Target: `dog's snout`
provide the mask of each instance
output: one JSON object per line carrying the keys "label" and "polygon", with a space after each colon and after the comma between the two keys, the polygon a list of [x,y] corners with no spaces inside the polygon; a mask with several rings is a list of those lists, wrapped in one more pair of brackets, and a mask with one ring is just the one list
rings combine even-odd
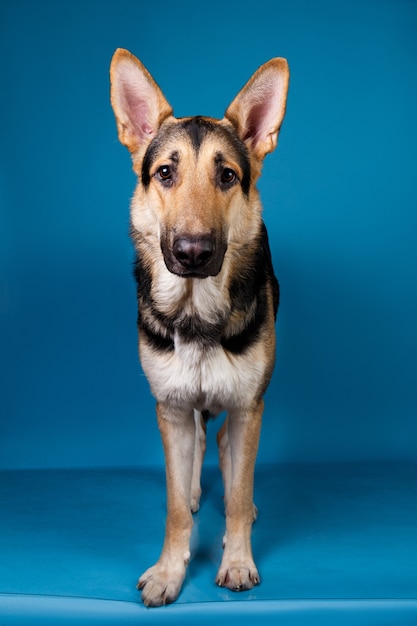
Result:
{"label": "dog's snout", "polygon": [[224,237],[213,231],[214,232],[205,232],[201,234],[177,233],[171,241],[169,236],[162,232],[161,241],[161,247],[167,269],[171,272],[181,277],[202,278],[206,278],[209,276],[215,276],[220,272],[227,247],[226,241]]}
{"label": "dog's snout", "polygon": [[206,235],[201,237],[178,237],[173,243],[173,253],[178,262],[185,268],[191,271],[200,269],[207,265],[212,258],[214,251],[214,244],[212,239]]}

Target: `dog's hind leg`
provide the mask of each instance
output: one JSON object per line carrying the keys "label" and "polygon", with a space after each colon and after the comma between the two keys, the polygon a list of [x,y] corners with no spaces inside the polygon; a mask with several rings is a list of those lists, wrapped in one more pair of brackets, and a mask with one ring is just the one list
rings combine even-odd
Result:
{"label": "dog's hind leg", "polygon": [[192,513],[196,513],[199,509],[200,505],[201,489],[201,473],[206,447],[206,426],[200,411],[194,410],[195,430],[195,438],[194,457],[191,488],[191,509]]}
{"label": "dog's hind leg", "polygon": [[250,589],[261,581],[253,559],[251,543],[251,530],[254,519],[253,490],[254,469],[259,440],[263,406],[261,400],[255,408],[239,413],[230,413],[223,435],[220,439],[220,457],[223,453],[223,474],[226,479],[225,489],[226,495],[226,531],[223,558],[216,579],[217,584],[237,591]]}
{"label": "dog's hind leg", "polygon": [[163,442],[166,465],[167,505],[167,515],[164,545],[159,559],[155,565],[147,570],[139,579],[138,588],[142,590],[142,598],[146,606],[158,606],[172,602],[177,598],[181,588],[190,556],[190,537],[193,525],[191,511],[191,487],[195,441],[195,423],[192,411],[187,412],[173,411],[168,407],[158,403],[157,409],[158,423]]}

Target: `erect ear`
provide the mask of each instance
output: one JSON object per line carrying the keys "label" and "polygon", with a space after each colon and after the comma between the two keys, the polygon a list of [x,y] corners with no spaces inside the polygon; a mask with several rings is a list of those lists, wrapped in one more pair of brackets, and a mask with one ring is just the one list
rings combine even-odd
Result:
{"label": "erect ear", "polygon": [[128,51],[123,49],[117,49],[112,59],[110,69],[111,93],[111,103],[115,114],[120,142],[126,146],[132,154],[140,148],[144,149],[156,134],[163,120],[172,114],[172,109],[150,74],[138,59]]}
{"label": "erect ear", "polygon": [[289,70],[287,61],[282,58],[274,58],[260,67],[241,90],[226,111],[225,116],[235,127],[240,138],[246,143],[248,147],[259,159],[263,159],[266,154],[274,150],[276,146],[278,134],[285,112],[289,78]]}

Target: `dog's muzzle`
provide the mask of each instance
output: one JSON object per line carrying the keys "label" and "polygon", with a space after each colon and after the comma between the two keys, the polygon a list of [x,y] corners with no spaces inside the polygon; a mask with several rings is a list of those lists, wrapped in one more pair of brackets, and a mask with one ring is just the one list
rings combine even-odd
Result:
{"label": "dog's muzzle", "polygon": [[205,278],[209,276],[215,276],[220,272],[226,250],[226,244],[211,235],[199,235],[195,236],[187,235],[175,236],[170,246],[165,240],[161,240],[161,247],[166,265],[169,271],[177,275],[184,277],[190,277]]}

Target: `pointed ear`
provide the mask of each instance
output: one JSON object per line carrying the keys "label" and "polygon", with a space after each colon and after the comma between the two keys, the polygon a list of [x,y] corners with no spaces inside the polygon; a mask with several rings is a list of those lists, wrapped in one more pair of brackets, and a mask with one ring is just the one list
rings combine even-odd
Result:
{"label": "pointed ear", "polygon": [[128,51],[123,49],[117,49],[112,59],[110,69],[111,91],[111,103],[115,114],[118,131],[119,141],[128,148],[131,153],[135,152],[140,148],[144,149],[156,134],[163,120],[172,114],[172,109],[163,95],[160,89],[146,69],[138,59]]}
{"label": "pointed ear", "polygon": [[275,149],[279,130],[284,117],[289,79],[289,70],[287,61],[282,58],[274,58],[260,67],[246,84],[226,110],[225,116],[235,127],[240,138],[246,143],[248,147],[259,159],[263,159],[265,155]]}

